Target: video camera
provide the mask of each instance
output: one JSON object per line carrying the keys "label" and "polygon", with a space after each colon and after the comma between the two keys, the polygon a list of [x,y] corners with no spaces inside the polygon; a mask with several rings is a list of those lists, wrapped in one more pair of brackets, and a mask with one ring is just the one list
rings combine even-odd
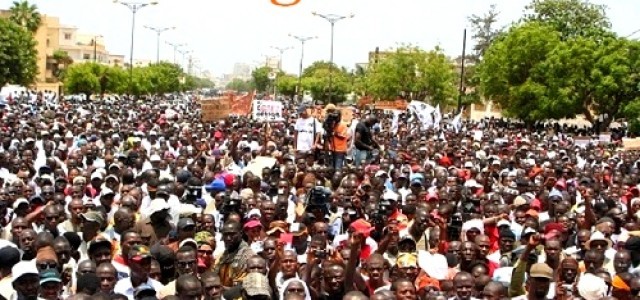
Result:
{"label": "video camera", "polygon": [[229,214],[234,212],[240,214],[241,212],[241,199],[234,197],[228,193],[226,193],[221,197],[223,197],[223,201],[221,210],[220,210],[223,215],[228,216]]}
{"label": "video camera", "polygon": [[391,213],[391,205],[390,201],[383,199],[378,202],[377,208],[372,212],[371,219],[373,224],[376,225],[384,225],[387,218]]}
{"label": "video camera", "polygon": [[191,203],[197,201],[197,199],[203,198],[202,197],[202,186],[194,186],[188,185],[185,191],[185,195],[184,197],[186,201],[187,202]]}
{"label": "video camera", "polygon": [[310,190],[305,200],[307,213],[312,213],[320,208],[324,214],[328,214],[328,206],[329,200],[331,193],[327,191],[323,186],[317,186]]}
{"label": "video camera", "polygon": [[341,116],[340,111],[334,110],[336,111],[330,111],[326,114],[325,119],[323,123],[323,127],[326,136],[332,136],[334,130],[341,120]]}

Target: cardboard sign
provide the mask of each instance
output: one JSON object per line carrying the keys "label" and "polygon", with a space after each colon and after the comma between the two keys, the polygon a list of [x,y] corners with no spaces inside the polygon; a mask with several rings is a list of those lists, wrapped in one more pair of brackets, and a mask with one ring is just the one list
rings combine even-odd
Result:
{"label": "cardboard sign", "polygon": [[574,144],[583,148],[587,147],[591,142],[591,138],[590,137],[586,137],[580,136],[578,137],[574,137]]}
{"label": "cardboard sign", "polygon": [[200,103],[201,103],[201,120],[204,122],[211,122],[221,120],[227,118],[232,112],[232,101],[233,95],[225,95],[225,96],[207,99],[203,99]]}
{"label": "cardboard sign", "polygon": [[599,138],[599,142],[607,144],[607,143],[611,143],[611,133],[609,132],[607,133],[600,133]]}
{"label": "cardboard sign", "polygon": [[631,151],[640,150],[640,138],[623,138],[623,149],[626,151]]}
{"label": "cardboard sign", "polygon": [[347,124],[351,124],[351,123],[353,119],[353,109],[350,107],[342,107],[341,109],[340,107],[341,115],[341,119],[342,123]]}
{"label": "cardboard sign", "polygon": [[406,100],[395,100],[393,101],[378,101],[374,103],[374,108],[380,110],[406,110],[408,106],[408,104]]}
{"label": "cardboard sign", "polygon": [[283,106],[282,102],[270,100],[254,100],[253,103],[252,117],[254,120],[267,121],[276,121],[283,120]]}
{"label": "cardboard sign", "polygon": [[278,161],[274,158],[265,156],[259,156],[252,160],[249,164],[249,165],[242,170],[244,175],[245,173],[250,171],[253,175],[262,178],[262,169],[265,168],[272,168],[275,164]]}

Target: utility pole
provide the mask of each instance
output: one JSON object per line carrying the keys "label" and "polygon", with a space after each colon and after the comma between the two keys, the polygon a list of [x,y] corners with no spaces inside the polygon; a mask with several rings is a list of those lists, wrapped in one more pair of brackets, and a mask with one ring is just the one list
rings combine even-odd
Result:
{"label": "utility pole", "polygon": [[461,71],[459,89],[458,101],[457,106],[457,111],[458,115],[461,111],[462,107],[462,95],[464,92],[464,77],[465,71],[466,49],[466,29],[464,29],[463,36],[463,47],[462,52]]}
{"label": "utility pole", "polygon": [[330,56],[329,80],[329,93],[328,102],[332,104],[333,85],[332,87],[333,68],[334,60],[333,62],[334,50],[334,29],[335,25],[338,21],[343,20],[348,18],[352,18],[356,15],[352,14],[344,16],[333,14],[319,14],[315,12],[312,12],[313,15],[320,17],[324,19],[330,23],[331,27],[331,33]]}
{"label": "utility pole", "polygon": [[156,63],[159,63],[160,59],[160,37],[162,33],[171,30],[173,30],[177,27],[163,27],[165,28],[146,26],[145,24],[145,28],[146,28],[153,31],[157,34],[157,45],[156,54],[157,58]]}
{"label": "utility pole", "polygon": [[296,88],[296,93],[299,97],[298,101],[301,101],[302,97],[302,93],[301,82],[303,66],[304,52],[304,47],[306,42],[310,40],[317,39],[317,36],[298,36],[290,34],[288,35],[290,36],[297,40],[301,43],[301,54],[299,68],[299,73],[298,82]]}
{"label": "utility pole", "polygon": [[174,55],[173,62],[175,64],[177,64],[177,56],[178,48],[184,46],[186,46],[186,44],[182,44],[166,42],[166,44],[171,46],[172,48],[173,46],[173,57]]}

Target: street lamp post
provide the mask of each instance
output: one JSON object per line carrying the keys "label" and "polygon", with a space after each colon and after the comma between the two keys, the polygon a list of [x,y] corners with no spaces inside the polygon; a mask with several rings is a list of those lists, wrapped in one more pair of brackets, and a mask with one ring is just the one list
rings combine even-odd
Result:
{"label": "street lamp post", "polygon": [[332,87],[333,65],[334,43],[334,29],[335,25],[338,21],[343,20],[348,18],[352,18],[356,15],[352,14],[344,16],[333,14],[319,14],[315,12],[312,12],[313,15],[320,17],[326,20],[330,23],[331,27],[330,59],[329,76],[329,95],[328,102],[331,103],[332,101]]}
{"label": "street lamp post", "polygon": [[299,68],[299,74],[298,83],[296,87],[296,93],[299,97],[298,101],[301,101],[302,97],[301,92],[302,92],[301,85],[302,72],[303,68],[304,48],[306,42],[317,38],[317,36],[298,36],[290,34],[288,35],[292,37],[300,42],[301,42],[301,54]]}
{"label": "street lamp post", "polygon": [[162,27],[164,28],[159,27],[155,27],[147,26],[145,24],[145,28],[146,28],[153,31],[157,34],[157,62],[155,63],[159,63],[160,57],[160,37],[162,33],[171,30],[173,30],[177,27],[171,26],[173,27]]}
{"label": "street lamp post", "polygon": [[166,44],[172,46],[170,47],[173,47],[174,54],[173,52],[174,57],[173,62],[175,64],[177,63],[176,59],[177,51],[178,53],[178,48],[186,45],[187,44],[182,44],[166,42]]}
{"label": "street lamp post", "polygon": [[280,54],[279,59],[279,63],[278,67],[280,71],[282,71],[282,67],[283,53],[288,50],[292,49],[292,47],[277,47],[273,46],[270,48],[272,48],[279,51]]}
{"label": "street lamp post", "polygon": [[93,52],[93,62],[96,63],[97,61],[97,39],[104,37],[101,35],[96,35],[95,37],[94,35],[93,44],[94,47]]}
{"label": "street lamp post", "polygon": [[[291,47],[276,47],[272,46],[271,48],[272,48],[279,51],[280,54],[279,58],[278,71],[280,72],[282,71],[282,67],[283,53],[288,50],[293,48]],[[277,73],[276,72],[276,76],[274,80],[274,99],[277,99],[277,89],[278,79],[279,77]]]}
{"label": "street lamp post", "polygon": [[178,54],[179,52],[182,56],[182,60],[180,64],[180,66],[184,68],[185,64],[185,59],[186,55],[192,54],[193,52],[192,50],[188,50],[184,49],[186,50],[178,50]]}
{"label": "street lamp post", "polygon": [[157,5],[158,3],[157,1],[147,2],[148,3],[142,2],[122,2],[118,0],[114,0],[114,3],[119,3],[125,6],[131,10],[132,14],[131,40],[130,49],[129,81],[129,89],[131,93],[133,78],[133,58],[135,25],[135,21],[137,12],[141,9],[148,6],[153,5]]}

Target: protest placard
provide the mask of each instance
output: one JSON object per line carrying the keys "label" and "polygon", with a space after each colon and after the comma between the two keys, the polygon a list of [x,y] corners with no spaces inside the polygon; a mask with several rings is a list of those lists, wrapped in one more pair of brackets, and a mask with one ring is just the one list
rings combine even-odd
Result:
{"label": "protest placard", "polygon": [[274,121],[283,120],[283,106],[282,102],[270,100],[253,100],[253,106],[252,115],[253,119],[263,121]]}
{"label": "protest placard", "polygon": [[640,138],[623,138],[623,146],[624,150],[629,151],[631,151],[640,150]]}
{"label": "protest placard", "polygon": [[206,99],[200,100],[201,108],[201,118],[203,122],[210,122],[219,120],[227,118],[231,114],[232,110],[232,101],[233,95],[225,95],[225,96]]}

